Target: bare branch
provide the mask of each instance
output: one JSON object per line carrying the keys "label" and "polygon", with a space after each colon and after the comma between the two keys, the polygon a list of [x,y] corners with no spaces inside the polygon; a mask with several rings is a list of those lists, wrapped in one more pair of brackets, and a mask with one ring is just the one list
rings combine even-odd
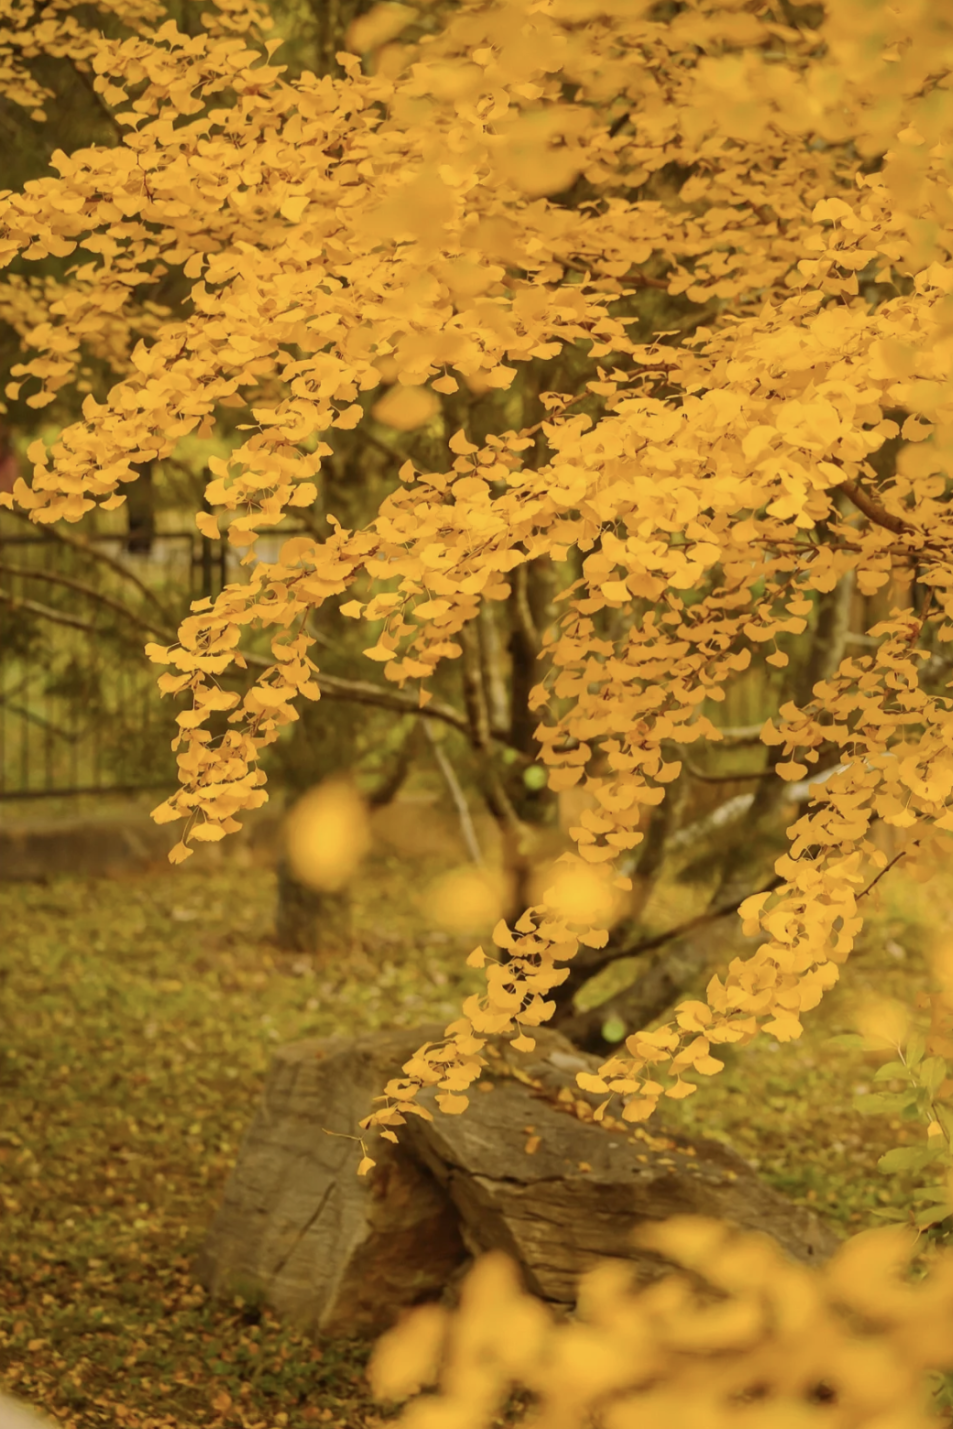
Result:
{"label": "bare branch", "polygon": [[[376,706],[422,717],[437,719],[469,736],[469,725],[464,716],[450,706],[440,701],[430,701],[425,712],[421,710],[416,696],[379,686],[372,682],[349,680],[320,673],[315,678],[323,696]],[[247,662],[261,668],[269,667],[275,664],[275,660],[262,656],[253,656],[246,653],[244,657]]]}
{"label": "bare branch", "polygon": [[[636,957],[659,948],[700,928],[736,913],[747,898],[771,892],[788,880],[783,876],[777,874],[759,888],[750,890],[727,902],[716,906],[662,932],[629,945],[595,950],[581,947],[569,965],[578,982],[586,982],[612,963],[625,958]],[[874,886],[903,856],[904,851],[894,857],[857,898],[867,895]],[[798,802],[797,786],[792,786],[790,792],[793,799]],[[879,822],[880,816],[872,812],[870,819],[871,825]],[[747,800],[753,796],[740,796]]]}
{"label": "bare branch", "polygon": [[146,620],[116,600],[83,583],[50,571],[33,568],[12,566],[5,563],[0,563],[0,573],[18,577],[43,581],[70,589],[80,593],[123,616],[148,632],[156,635],[165,640],[170,640],[169,633],[162,628]]}
{"label": "bare branch", "polygon": [[422,720],[413,720],[397,751],[396,756],[383,776],[367,796],[368,805],[373,808],[382,808],[391,803],[404,783],[409,773],[420,742]]}
{"label": "bare branch", "polygon": [[[153,604],[167,621],[171,618],[170,614],[153,590],[144,583],[120,562],[92,546],[88,541],[66,535],[61,531],[47,526],[45,535],[96,560],[108,567],[121,577],[135,585]],[[27,513],[14,509],[8,513],[34,526]]]}
{"label": "bare branch", "polygon": [[659,948],[670,942],[737,912],[743,902],[749,897],[772,891],[786,881],[782,875],[775,875],[761,887],[747,892],[728,903],[712,908],[668,929],[632,944],[614,948],[610,945],[602,950],[579,949],[570,966],[573,970],[578,963],[584,972],[586,981],[612,963],[622,959],[636,957]]}
{"label": "bare branch", "polygon": [[53,623],[91,633],[97,633],[96,628],[91,623],[31,600],[14,596],[6,591],[0,590],[0,602],[13,608],[37,615]]}
{"label": "bare branch", "polygon": [[749,812],[756,796],[752,793],[744,793],[727,800],[694,823],[678,830],[670,836],[667,842],[666,854],[677,852],[702,840],[737,822]]}
{"label": "bare branch", "polygon": [[481,867],[484,861],[468,805],[464,793],[450,761],[440,743],[435,737],[428,719],[424,718],[423,723],[426,735],[431,744],[437,762],[457,810],[464,841],[472,862]]}
{"label": "bare branch", "polygon": [[839,484],[839,488],[845,494],[855,507],[876,524],[897,534],[905,533],[911,529],[901,518],[888,512],[854,481],[848,480]]}
{"label": "bare branch", "polygon": [[910,850],[904,849],[894,856],[874,878],[857,896],[858,901],[863,897],[870,893],[875,886],[894,866]]}

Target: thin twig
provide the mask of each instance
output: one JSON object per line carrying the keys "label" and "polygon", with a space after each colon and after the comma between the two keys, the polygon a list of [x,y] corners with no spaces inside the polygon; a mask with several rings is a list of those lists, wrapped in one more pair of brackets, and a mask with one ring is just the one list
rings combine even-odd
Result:
{"label": "thin twig", "polygon": [[431,744],[437,762],[457,809],[461,830],[470,858],[475,865],[482,866],[484,862],[466,798],[450,762],[440,743],[436,738],[427,718],[423,722],[426,735]]}
{"label": "thin twig", "polygon": [[861,892],[858,896],[858,901],[869,893],[879,881],[909,850],[905,849],[896,854],[887,864]]}
{"label": "thin twig", "polygon": [[28,599],[16,597],[0,589],[0,602],[13,608],[37,615],[53,623],[95,634],[99,633],[93,625],[81,619]]}
{"label": "thin twig", "polygon": [[[153,603],[165,619],[170,619],[169,613],[152,589],[151,589],[120,562],[92,546],[88,541],[65,535],[62,531],[47,527],[46,538],[54,540],[93,558],[108,567],[133,584]],[[35,525],[26,513],[13,509],[7,513],[31,525]]]}

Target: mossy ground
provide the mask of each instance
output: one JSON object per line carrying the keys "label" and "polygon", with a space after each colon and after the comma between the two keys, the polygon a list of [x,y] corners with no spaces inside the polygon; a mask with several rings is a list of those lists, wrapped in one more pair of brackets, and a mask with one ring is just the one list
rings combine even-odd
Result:
{"label": "mossy ground", "polygon": [[[194,1282],[192,1264],[255,1106],[272,1048],[294,1038],[452,1017],[480,976],[463,966],[473,936],[430,932],[418,901],[424,873],[439,871],[440,858],[431,852],[417,868],[379,851],[356,891],[356,944],[345,956],[321,962],[279,952],[271,939],[275,879],[270,869],[233,859],[211,864],[200,855],[180,869],[116,878],[1,886],[0,1044],[0,1388],[47,1411],[65,1426],[117,1425],[125,1429],[267,1429],[319,1425],[364,1429],[387,1415],[370,1397],[363,1372],[371,1346],[355,1342],[312,1342],[253,1304],[208,1302]],[[880,1154],[923,1130],[857,1116],[851,1100],[878,1060],[823,1047],[830,1033],[851,1030],[850,995],[867,989],[908,1001],[930,982],[925,947],[952,919],[946,887],[906,881],[900,866],[883,881],[868,910],[869,922],[837,988],[806,1020],[803,1038],[781,1047],[765,1037],[728,1057],[728,1066],[687,1101],[665,1105],[667,1123],[726,1138],[776,1186],[853,1230],[876,1224],[875,1210],[904,1201],[905,1185],[875,1169]]]}

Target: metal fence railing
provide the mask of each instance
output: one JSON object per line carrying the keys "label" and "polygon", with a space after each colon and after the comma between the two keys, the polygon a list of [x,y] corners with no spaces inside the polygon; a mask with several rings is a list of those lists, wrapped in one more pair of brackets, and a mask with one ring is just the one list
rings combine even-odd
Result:
{"label": "metal fence railing", "polygon": [[160,703],[156,686],[157,669],[144,655],[144,644],[174,630],[193,599],[215,594],[232,575],[228,547],[188,532],[156,533],[145,552],[129,553],[125,533],[95,535],[81,541],[0,517],[0,800],[157,787],[175,780],[169,708]]}

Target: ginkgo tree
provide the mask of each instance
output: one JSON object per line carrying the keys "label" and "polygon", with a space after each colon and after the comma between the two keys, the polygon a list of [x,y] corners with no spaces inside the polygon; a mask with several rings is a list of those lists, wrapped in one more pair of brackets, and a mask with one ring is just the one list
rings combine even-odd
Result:
{"label": "ginkgo tree", "polygon": [[[580,947],[599,948],[626,878],[619,865],[682,773],[673,747],[720,740],[707,712],[754,662],[784,668],[780,637],[805,631],[818,598],[849,576],[869,595],[903,572],[926,594],[918,609],[894,609],[805,701],[784,700],[761,732],[782,782],[825,768],[768,888],[740,905],[744,930],[763,939],[655,1032],[637,1031],[585,1086],[621,1100],[627,1122],[697,1090],[684,1074],[719,1072],[718,1046],[800,1035],[801,1019],[837,981],[862,923],[857,898],[888,862],[870,830],[877,819],[899,831],[908,864],[926,878],[943,860],[952,819],[951,700],[920,674],[934,648],[953,637],[947,465],[951,446],[953,15],[928,0],[830,0],[824,11],[733,0],[462,0],[436,32],[403,44],[408,7],[383,4],[355,24],[344,78],[304,74],[289,83],[250,3],[198,36],[130,10],[137,33],[121,40],[86,36],[96,89],[125,135],[118,147],[55,153],[53,175],[0,196],[0,261],[77,257],[49,318],[32,329],[6,395],[40,409],[71,383],[83,390],[83,354],[109,324],[131,324],[129,293],[176,267],[192,285],[182,314],[150,310],[119,381],[84,396],[81,418],[29,450],[34,475],[11,498],[37,522],[73,521],[120,504],[139,464],[169,456],[185,434],[212,434],[222,408],[240,409],[245,440],[213,468],[198,529],[241,550],[244,578],[194,606],[172,645],[146,647],[174,700],[180,787],[154,813],[185,825],[173,862],[241,827],[238,815],[266,800],[258,756],[320,691],[307,616],[331,597],[370,632],[364,655],[426,711],[437,667],[464,656],[481,605],[506,599],[519,568],[543,557],[569,573],[544,643],[548,672],[532,694],[540,758],[556,791],[583,783],[592,797],[549,889],[470,960],[487,978],[439,1043],[422,1046],[363,1124],[393,1139],[426,1086],[443,1112],[462,1112],[491,1033],[528,1049]],[[364,527],[286,540],[276,561],[256,558],[256,538],[313,501],[329,434],[370,417],[403,432],[432,426],[446,435],[446,470],[402,464],[399,484]],[[523,422],[518,374],[572,346],[584,349],[597,370],[583,392],[542,392],[543,421]],[[657,285],[711,309],[711,319],[677,344],[638,331],[629,300]],[[500,428],[476,441],[459,415],[465,390],[513,392]],[[272,629],[272,660],[240,695],[221,681],[243,665],[242,631]],[[665,167],[684,178],[659,199],[650,182]],[[628,612],[612,639],[600,633],[604,611]],[[952,1128],[941,1099],[932,1120],[948,1145]],[[885,471],[876,454],[899,438],[896,466]]]}

